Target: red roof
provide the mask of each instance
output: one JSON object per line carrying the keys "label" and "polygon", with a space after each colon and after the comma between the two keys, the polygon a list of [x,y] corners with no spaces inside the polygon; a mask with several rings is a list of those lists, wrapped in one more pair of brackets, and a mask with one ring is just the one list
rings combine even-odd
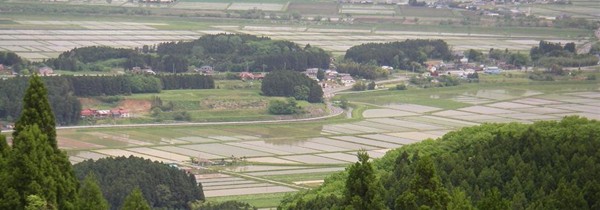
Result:
{"label": "red roof", "polygon": [[92,116],[96,114],[96,110],[89,109],[85,109],[81,111],[81,116]]}

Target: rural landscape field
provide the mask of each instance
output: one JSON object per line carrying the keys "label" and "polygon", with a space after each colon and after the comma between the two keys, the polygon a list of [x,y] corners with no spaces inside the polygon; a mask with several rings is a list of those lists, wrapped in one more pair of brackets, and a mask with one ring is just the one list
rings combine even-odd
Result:
{"label": "rural landscape field", "polygon": [[[50,95],[72,96],[80,110],[61,108],[61,113],[73,112],[78,115],[57,114],[56,145],[65,152],[72,165],[114,157],[133,156],[164,163],[193,175],[196,182],[200,183],[204,201],[189,204],[186,208],[197,209],[230,201],[243,202],[260,209],[303,209],[302,202],[315,202],[313,196],[333,189],[340,176],[345,179],[359,159],[357,153],[366,152],[378,168],[385,158],[408,145],[425,145],[445,136],[451,137],[470,127],[500,123],[516,123],[530,125],[540,121],[559,121],[569,116],[578,116],[595,121],[600,120],[600,84],[596,78],[600,75],[600,3],[593,0],[500,2],[496,1],[361,1],[265,0],[239,1],[201,0],[155,1],[94,0],[40,1],[0,0],[0,52],[15,52],[22,64],[0,63],[0,80],[16,81],[36,72],[47,77]],[[268,76],[279,69],[301,72],[317,81],[293,90],[293,95],[267,95]],[[113,78],[131,82],[121,94],[96,93],[73,90],[96,78]],[[17,100],[0,90],[0,125],[9,142],[19,141],[9,133],[19,129],[19,117],[11,113],[10,102]],[[386,51],[397,56],[372,53],[384,49],[390,43],[410,44],[419,40],[441,40],[448,49],[445,56],[430,55],[440,51],[433,43],[424,47]],[[103,53],[122,48],[129,50],[118,57],[95,60],[79,57],[77,49],[89,49],[102,45]],[[202,75],[202,87],[166,85],[170,75],[179,76]],[[226,37],[228,43],[243,43],[245,47],[232,46],[232,54],[211,54],[210,50],[218,51],[223,45],[211,46],[208,36],[214,43]],[[272,46],[293,49],[273,54],[305,53],[301,59],[272,59],[267,51],[277,49]],[[273,111],[274,101],[295,106],[289,113]],[[24,95],[25,87],[0,82],[0,87]],[[126,110],[126,114],[98,117],[95,112],[101,110]],[[136,92],[135,85],[141,86],[149,81],[159,81],[158,90],[143,89]],[[311,66],[311,59],[326,54],[327,67]],[[321,91],[317,101],[310,101],[315,84]],[[537,53],[546,46],[559,47],[556,51]],[[62,80],[71,82],[54,93]],[[42,73],[42,68],[54,67],[52,74]],[[503,192],[513,207],[516,199]],[[243,54],[250,49],[254,50],[256,56]],[[75,77],[89,78],[77,84]],[[356,46],[373,46],[369,51]],[[349,76],[328,76],[332,72]],[[588,202],[589,209],[600,206]],[[468,199],[481,199],[470,193]],[[51,105],[59,100],[50,96]],[[344,197],[338,190],[332,195]],[[135,80],[150,77],[157,80]],[[379,179],[389,175],[381,172]],[[585,190],[597,189],[586,185]],[[105,91],[113,91],[104,84]]]}

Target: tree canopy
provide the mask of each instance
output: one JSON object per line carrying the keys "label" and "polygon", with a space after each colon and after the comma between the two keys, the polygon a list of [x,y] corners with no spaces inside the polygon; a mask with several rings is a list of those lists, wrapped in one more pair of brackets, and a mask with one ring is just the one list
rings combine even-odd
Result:
{"label": "tree canopy", "polygon": [[345,55],[345,59],[351,60],[361,64],[365,64],[374,61],[376,65],[380,65],[392,66],[397,68],[408,69],[412,68],[411,63],[415,62],[423,65],[427,59],[437,59],[450,60],[452,56],[449,46],[444,40],[424,40],[420,39],[410,40],[411,39],[400,42],[378,43],[368,43],[354,46],[347,50]]}
{"label": "tree canopy", "polygon": [[204,200],[204,196],[201,185],[197,183],[194,176],[183,171],[165,164],[131,156],[129,157],[113,157],[96,160],[87,160],[74,165],[76,175],[81,181],[89,173],[94,173],[104,196],[110,204],[111,209],[116,209],[122,206],[127,193],[131,191],[138,186],[151,208],[163,208],[176,209],[187,208],[188,202],[199,200]]}
{"label": "tree canopy", "polygon": [[[600,154],[596,151],[600,144],[600,122],[577,117],[567,117],[560,121],[542,121],[529,125],[516,123],[500,124],[487,124],[466,128],[451,132],[436,140],[427,140],[390,151],[383,157],[373,162],[375,176],[383,183],[385,204],[387,208],[396,209],[579,209],[600,209],[600,179],[597,175],[600,171]],[[317,206],[323,208],[339,206],[343,192],[342,187],[352,174],[348,171],[328,177],[322,186],[313,190],[286,197],[280,207],[293,209],[297,206]]]}
{"label": "tree canopy", "polygon": [[293,97],[299,100],[306,100],[311,103],[322,102],[323,98],[323,91],[318,82],[301,73],[287,70],[281,70],[277,71],[274,71],[266,75],[261,85],[261,90],[264,95],[271,96],[276,96]]}
{"label": "tree canopy", "polygon": [[595,56],[591,54],[584,54],[578,55],[576,51],[576,46],[574,42],[564,44],[564,46],[560,43],[554,43],[542,40],[539,45],[531,48],[530,52],[530,56],[533,61],[537,64],[542,66],[549,67],[556,65],[567,67],[577,67],[595,65],[598,63],[599,59]]}

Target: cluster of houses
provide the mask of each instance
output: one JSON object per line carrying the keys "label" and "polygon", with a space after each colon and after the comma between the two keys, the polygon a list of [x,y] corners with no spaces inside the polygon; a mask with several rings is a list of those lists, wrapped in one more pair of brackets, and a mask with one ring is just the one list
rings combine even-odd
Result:
{"label": "cluster of houses", "polygon": [[[324,80],[323,82],[333,81],[333,82],[337,81],[341,82],[344,86],[348,86],[352,85],[356,82],[353,77],[346,73],[339,73],[335,70],[327,69],[328,70],[324,70]],[[319,69],[317,68],[310,68],[303,72],[303,73],[310,78],[319,81],[318,77],[317,76]]]}
{"label": "cluster of houses", "polygon": [[446,63],[442,61],[429,61],[425,63],[428,71],[422,76],[430,76],[434,77],[444,75],[452,76],[462,78],[467,78],[471,74],[478,72],[482,72],[488,74],[499,74],[503,72],[502,68],[506,69],[510,69],[514,67],[513,65],[501,63],[497,66],[491,66],[479,65],[475,63],[469,63],[467,58],[464,57],[453,63]]}
{"label": "cluster of houses", "polygon": [[99,110],[93,109],[87,108],[89,109],[83,109],[80,114],[81,118],[127,118],[131,117],[129,111],[121,108],[119,108],[111,110]]}

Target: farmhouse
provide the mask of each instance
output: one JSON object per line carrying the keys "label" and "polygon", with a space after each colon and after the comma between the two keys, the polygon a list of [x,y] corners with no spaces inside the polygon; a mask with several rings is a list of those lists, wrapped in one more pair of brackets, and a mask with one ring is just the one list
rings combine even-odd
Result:
{"label": "farmhouse", "polygon": [[265,74],[263,73],[255,73],[245,72],[241,72],[239,75],[239,77],[243,80],[262,80],[265,76]]}
{"label": "farmhouse", "polygon": [[212,75],[214,74],[214,70],[213,67],[206,65],[199,68],[196,68],[195,71],[200,73],[204,75]]}
{"label": "farmhouse", "polygon": [[355,80],[349,75],[344,75],[343,77],[342,75],[341,82],[346,86],[347,86],[351,85],[355,83]]}
{"label": "farmhouse", "polygon": [[131,117],[129,111],[121,108],[110,110],[99,110],[87,108],[88,109],[83,109],[80,113],[81,118],[104,118],[108,117],[119,118],[127,118]]}
{"label": "farmhouse", "polygon": [[502,70],[500,68],[496,67],[488,67],[484,68],[484,73],[491,74],[500,74]]}
{"label": "farmhouse", "polygon": [[147,74],[156,75],[156,73],[150,68],[146,68],[142,69],[141,67],[134,67],[131,69],[131,73],[138,74]]}
{"label": "farmhouse", "polygon": [[129,111],[121,108],[117,108],[119,109],[115,109],[111,110],[111,113],[112,117],[119,118],[129,118],[130,116]]}
{"label": "farmhouse", "polygon": [[42,67],[38,69],[38,73],[43,76],[47,76],[55,74],[54,73],[52,68],[45,66],[43,67]]}

